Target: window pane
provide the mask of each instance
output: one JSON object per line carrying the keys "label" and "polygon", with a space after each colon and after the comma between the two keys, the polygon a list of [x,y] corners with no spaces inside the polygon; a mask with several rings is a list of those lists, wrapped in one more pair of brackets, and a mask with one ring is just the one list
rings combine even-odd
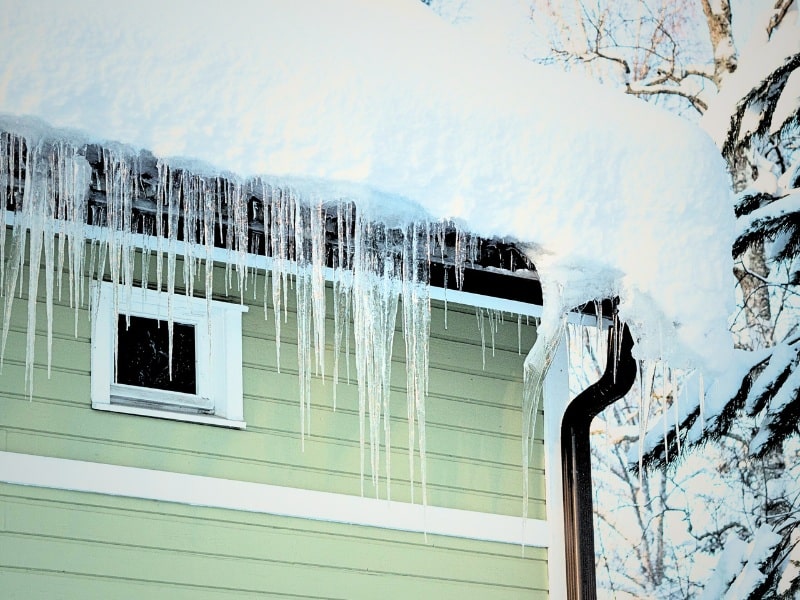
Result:
{"label": "window pane", "polygon": [[173,324],[172,372],[170,377],[168,357],[168,327],[165,321],[134,316],[130,316],[130,325],[126,327],[126,317],[120,314],[118,322],[118,350],[116,370],[116,381],[121,384],[194,394],[196,393],[196,372],[194,326],[177,323]]}

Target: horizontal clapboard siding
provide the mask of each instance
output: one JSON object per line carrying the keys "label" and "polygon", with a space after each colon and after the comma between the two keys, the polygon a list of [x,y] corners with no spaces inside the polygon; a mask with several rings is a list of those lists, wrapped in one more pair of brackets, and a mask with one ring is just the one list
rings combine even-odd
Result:
{"label": "horizontal clapboard siding", "polygon": [[304,520],[63,491],[0,485],[3,520],[0,548],[0,572],[5,598],[87,597],[105,591],[112,598],[143,597],[236,598],[250,593],[273,598],[347,598],[414,597],[506,599],[524,597],[545,598],[546,571],[545,550],[528,547],[523,554],[518,546],[422,535]]}
{"label": "horizontal clapboard siding", "polygon": [[[384,586],[422,597],[497,598],[534,597],[546,588],[546,551],[498,544],[419,535],[277,517],[235,514],[227,511],[81,493],[4,486],[3,493],[4,522],[0,578],[21,589],[62,590],[56,597],[82,597],[78,589],[115,597],[235,597],[269,591],[275,597],[375,597]],[[67,305],[66,294],[55,305],[52,373],[47,379],[44,304],[39,304],[33,398],[28,398],[24,384],[26,301],[15,300],[0,387],[0,450],[356,495],[360,491],[357,387],[346,382],[345,357],[341,357],[336,407],[333,411],[333,321],[328,314],[325,378],[314,377],[311,433],[300,452],[295,305],[292,289],[281,333],[280,371],[276,359],[274,322],[271,307],[266,321],[260,298],[243,317],[244,431],[91,410],[90,405],[90,328],[87,309],[80,309],[76,337],[74,310]],[[450,304],[446,317],[441,303],[432,303],[430,395],[427,402],[428,498],[431,505],[515,516],[521,515],[520,418],[522,360],[536,336],[533,326],[508,315],[491,341],[488,318],[483,351],[474,309]],[[391,378],[392,500],[410,501],[404,345],[398,318]],[[540,433],[530,469],[531,488],[530,517],[545,519],[544,460]],[[189,533],[171,533],[165,522],[179,522],[198,541],[187,548],[179,544]],[[382,461],[380,487],[374,490],[367,471],[365,494],[387,497]],[[215,281],[215,296],[223,297],[221,269]],[[108,537],[80,533],[85,523],[89,531],[108,531]],[[421,499],[417,456],[415,500]],[[351,382],[356,377],[351,339]],[[223,563],[231,575],[215,577]],[[223,532],[233,522],[236,535]],[[87,524],[97,518],[103,527]]]}

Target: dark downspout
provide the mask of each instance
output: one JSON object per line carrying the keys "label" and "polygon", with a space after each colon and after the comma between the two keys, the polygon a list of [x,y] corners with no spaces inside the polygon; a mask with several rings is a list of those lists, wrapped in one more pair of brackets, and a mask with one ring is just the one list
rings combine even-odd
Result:
{"label": "dark downspout", "polygon": [[636,363],[632,356],[633,339],[626,324],[609,328],[607,366],[600,379],[582,392],[568,405],[562,421],[561,440],[567,583],[567,596],[569,600],[595,600],[596,594],[590,442],[590,424],[594,417],[607,407],[624,396],[632,386],[636,375]]}

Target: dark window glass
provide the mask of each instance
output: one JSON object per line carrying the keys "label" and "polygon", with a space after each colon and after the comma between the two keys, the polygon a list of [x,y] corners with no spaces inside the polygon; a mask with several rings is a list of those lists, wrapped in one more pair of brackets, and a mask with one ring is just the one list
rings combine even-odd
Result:
{"label": "dark window glass", "polygon": [[118,322],[118,349],[116,370],[118,383],[123,384],[192,394],[196,394],[196,370],[194,325],[173,323],[172,373],[170,377],[168,357],[169,352],[168,339],[168,326],[166,322],[142,317],[131,316],[128,326],[124,315],[120,315]]}

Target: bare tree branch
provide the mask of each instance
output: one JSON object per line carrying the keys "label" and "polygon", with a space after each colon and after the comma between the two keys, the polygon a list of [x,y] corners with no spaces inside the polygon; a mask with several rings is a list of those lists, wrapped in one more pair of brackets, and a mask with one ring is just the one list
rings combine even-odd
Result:
{"label": "bare tree branch", "polygon": [[771,38],[773,31],[780,25],[789,9],[794,2],[794,0],[776,0],[775,7],[776,12],[772,15],[767,26],[767,35]]}

